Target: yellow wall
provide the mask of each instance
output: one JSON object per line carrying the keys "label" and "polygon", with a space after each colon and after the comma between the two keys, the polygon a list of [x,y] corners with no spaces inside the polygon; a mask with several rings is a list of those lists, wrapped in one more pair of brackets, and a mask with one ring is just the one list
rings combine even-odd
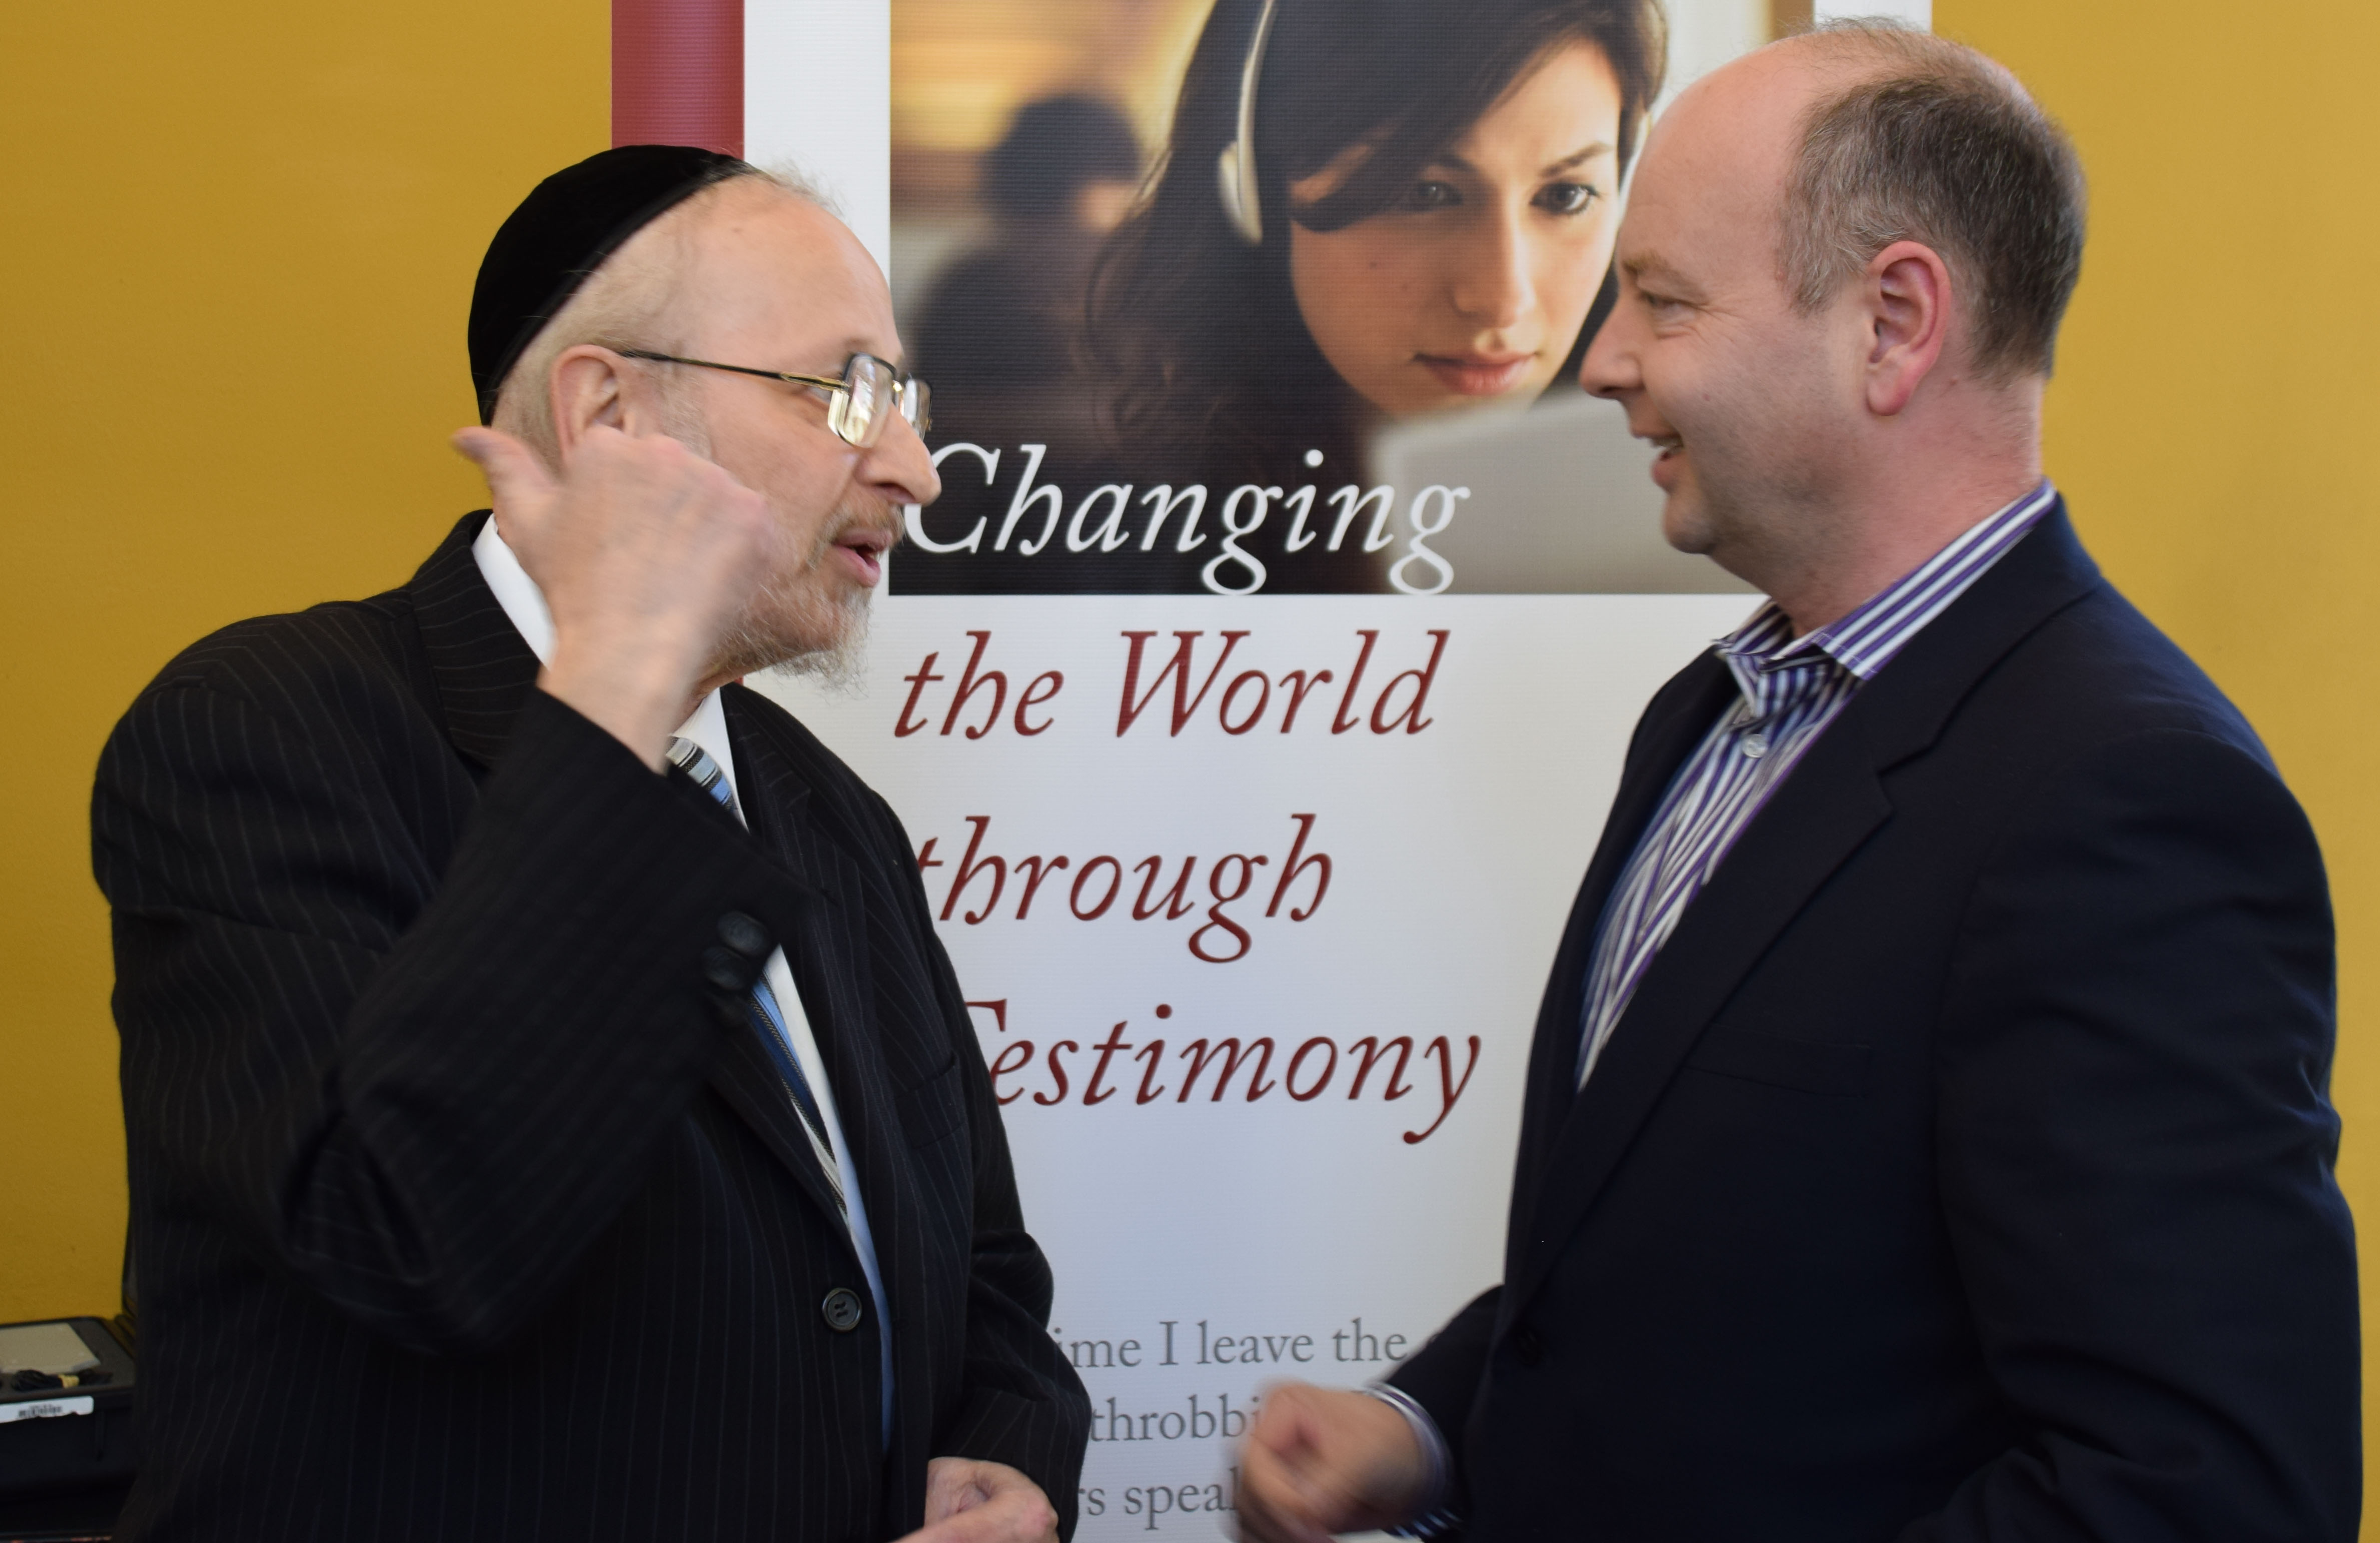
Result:
{"label": "yellow wall", "polygon": [[133,694],[176,650],[225,622],[400,583],[480,491],[474,472],[443,446],[447,431],[476,419],[462,346],[468,291],[485,239],[536,177],[608,143],[608,8],[603,0],[405,0],[404,4],[148,0],[100,5],[21,0],[0,7],[0,720],[12,725],[15,753],[0,757],[0,1320],[114,1310],[125,1200],[105,911],[89,874],[86,800],[99,746]]}
{"label": "yellow wall", "polygon": [[[2369,758],[2380,749],[2380,657],[2369,647],[2380,546],[2380,216],[2370,169],[2380,161],[2380,102],[2368,75],[2380,48],[2380,10],[2356,0],[2283,0],[2259,6],[2179,0],[2153,7],[2039,0],[1936,0],[1935,27],[2008,63],[2076,137],[2093,186],[2092,223],[2082,280],[2064,333],[2048,408],[2046,456],[2084,538],[2113,579],[2204,666],[2254,723],[2311,815],[2327,856],[2339,932],[2341,1032],[2333,1091],[2348,1127],[2338,1173],[2368,1241],[2380,1237],[2380,1172],[2370,1144],[2380,1105],[2380,1052],[2372,1029],[2380,986],[2380,781]],[[2367,1462],[2380,1461],[2380,1421],[2367,1415]],[[2375,1303],[2380,1262],[2365,1261],[2365,1303]],[[2367,1408],[2380,1363],[2366,1348]]]}
{"label": "yellow wall", "polygon": [[[174,650],[220,622],[398,582],[478,490],[441,437],[471,416],[460,337],[471,273],[485,237],[533,178],[605,142],[603,0],[414,0],[401,6],[132,2],[111,6],[17,4],[0,22],[0,504],[7,604],[0,615],[0,695],[17,747],[0,765],[0,1319],[110,1308],[124,1209],[103,908],[88,877],[83,803],[97,747],[127,699]],[[2380,662],[2357,636],[2380,565],[2380,469],[2366,451],[2380,407],[2380,220],[2363,169],[2380,162],[2380,102],[2362,77],[2380,50],[2380,12],[2348,0],[2288,0],[2250,13],[2205,0],[2140,8],[2046,0],[1937,0],[1937,27],[2008,60],[2076,133],[2095,185],[2092,247],[2051,399],[2049,460],[2104,565],[2243,704],[2311,809],[2332,862],[2341,930],[2344,1026],[2336,1092],[2351,1127],[2341,1175],[2360,1210],[2376,1184],[2360,1121],[2380,1104],[2380,1065],[2361,1026],[2380,976],[2380,811],[2366,767]]]}

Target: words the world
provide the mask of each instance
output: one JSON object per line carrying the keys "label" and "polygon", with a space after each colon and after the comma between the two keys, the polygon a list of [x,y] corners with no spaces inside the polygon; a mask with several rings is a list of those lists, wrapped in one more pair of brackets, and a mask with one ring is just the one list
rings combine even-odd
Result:
{"label": "words the world", "polygon": [[[1176,737],[1208,711],[1224,735],[1239,737],[1264,726],[1290,735],[1303,723],[1336,735],[1365,729],[1374,735],[1419,734],[1432,725],[1426,709],[1451,633],[1433,628],[1421,634],[1427,642],[1427,661],[1390,674],[1396,658],[1378,662],[1379,629],[1357,629],[1351,659],[1333,666],[1273,669],[1245,667],[1225,676],[1243,642],[1253,635],[1246,629],[1222,630],[1209,645],[1203,630],[1175,631],[1169,654],[1152,631],[1123,631],[1126,649],[1113,734],[1122,738],[1145,721]],[[899,739],[929,731],[978,741],[1004,729],[1026,739],[1045,734],[1059,723],[1054,702],[1067,684],[1062,670],[1015,674],[1024,683],[1011,705],[1011,671],[986,663],[993,641],[990,630],[968,630],[973,648],[955,676],[936,670],[942,650],[929,651],[916,672],[901,677],[911,688],[893,724]]]}

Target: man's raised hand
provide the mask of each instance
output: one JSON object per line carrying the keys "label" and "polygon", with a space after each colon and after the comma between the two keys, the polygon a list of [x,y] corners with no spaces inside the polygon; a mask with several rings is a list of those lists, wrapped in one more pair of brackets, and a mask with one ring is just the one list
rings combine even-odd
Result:
{"label": "man's raised hand", "polygon": [[688,712],[722,638],[765,577],[771,533],[767,504],[724,470],[666,436],[632,436],[598,425],[582,432],[558,476],[523,443],[494,429],[468,428],[453,436],[456,448],[480,467],[493,495],[501,533],[542,590],[555,623],[555,642],[540,686],[612,734],[658,771],[670,733]]}

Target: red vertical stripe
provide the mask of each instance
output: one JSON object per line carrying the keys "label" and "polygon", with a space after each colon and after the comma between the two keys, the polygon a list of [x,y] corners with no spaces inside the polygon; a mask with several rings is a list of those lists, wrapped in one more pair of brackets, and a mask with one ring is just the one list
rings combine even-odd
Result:
{"label": "red vertical stripe", "polygon": [[650,143],[698,146],[741,156],[743,146],[743,0],[612,0],[612,139],[614,145]]}

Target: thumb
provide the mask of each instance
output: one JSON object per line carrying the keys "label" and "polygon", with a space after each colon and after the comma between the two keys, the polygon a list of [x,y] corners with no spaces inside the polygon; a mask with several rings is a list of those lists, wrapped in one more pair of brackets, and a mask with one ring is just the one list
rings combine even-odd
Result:
{"label": "thumb", "polygon": [[1053,1536],[1057,1516],[1038,1488],[1029,1487],[993,1496],[914,1534],[904,1543],[1034,1543]]}
{"label": "thumb", "polygon": [[539,509],[557,492],[556,480],[542,460],[522,442],[509,434],[486,427],[470,427],[456,431],[450,440],[457,451],[479,466],[497,504],[512,508]]}

